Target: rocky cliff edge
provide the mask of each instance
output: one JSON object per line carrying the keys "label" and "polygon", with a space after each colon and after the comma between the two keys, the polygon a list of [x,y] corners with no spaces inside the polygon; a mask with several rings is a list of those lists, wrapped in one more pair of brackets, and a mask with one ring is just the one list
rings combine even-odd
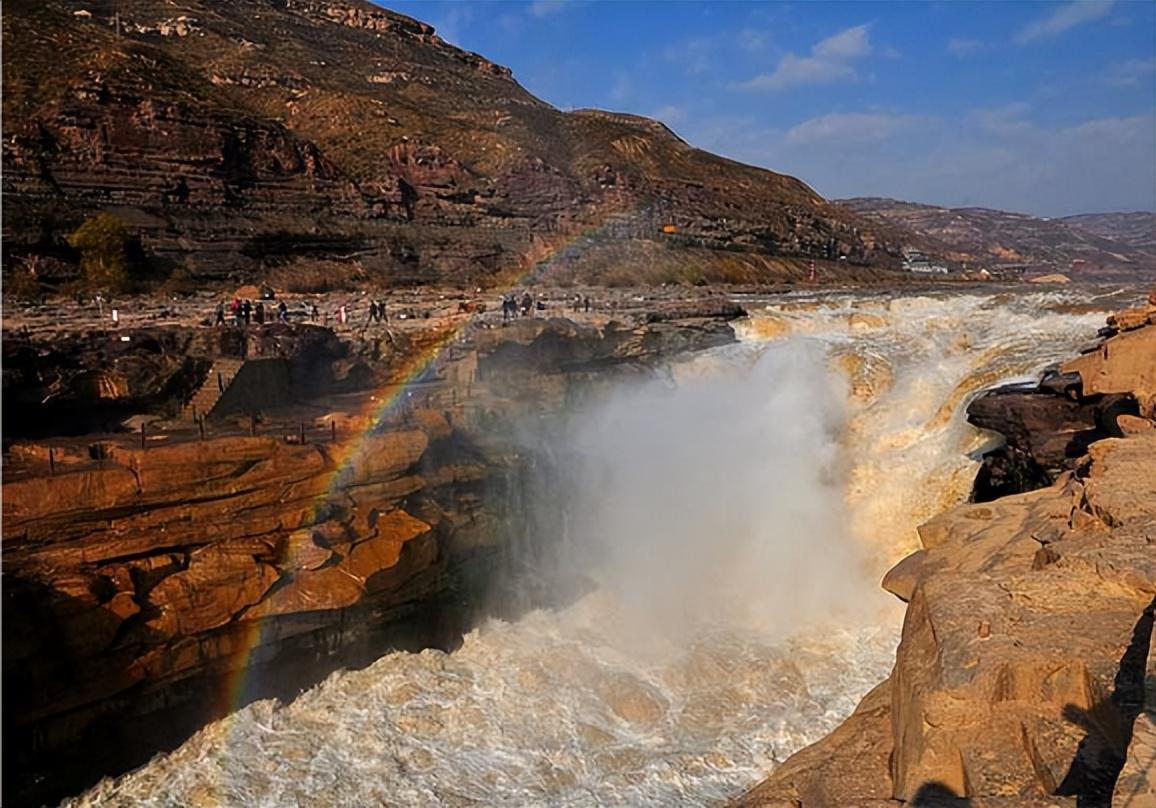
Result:
{"label": "rocky cliff edge", "polygon": [[1156,747],[1156,659],[1151,650],[1156,571],[1156,382],[1156,301],[1110,320],[1115,335],[1060,369],[1079,376],[1080,388],[1072,394],[1085,401],[1117,393],[1134,397],[1139,415],[1119,415],[1111,427],[1119,436],[1093,442],[1081,459],[1046,488],[952,509],[919,528],[923,547],[888,572],[882,586],[908,604],[894,670],[832,735],[788,759],[771,777],[735,802],[740,806],[880,806],[893,804],[995,806],[1156,806],[1153,752]]}

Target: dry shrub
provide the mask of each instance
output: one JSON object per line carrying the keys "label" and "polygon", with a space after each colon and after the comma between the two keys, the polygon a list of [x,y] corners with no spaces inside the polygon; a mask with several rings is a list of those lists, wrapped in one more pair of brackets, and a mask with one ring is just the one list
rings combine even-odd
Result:
{"label": "dry shrub", "polygon": [[38,300],[43,297],[44,291],[35,273],[24,266],[20,265],[15,267],[4,281],[3,288],[3,296],[22,301]]}
{"label": "dry shrub", "polygon": [[366,273],[358,262],[349,263],[323,260],[297,260],[290,263],[269,269],[265,274],[264,283],[277,290],[300,294],[318,294],[335,291],[348,291],[354,289],[359,281],[364,279]]}
{"label": "dry shrub", "polygon": [[114,216],[103,212],[89,218],[74,232],[68,238],[69,245],[80,252],[81,269],[86,280],[95,288],[111,292],[125,291],[130,285],[128,250],[132,236],[127,226]]}

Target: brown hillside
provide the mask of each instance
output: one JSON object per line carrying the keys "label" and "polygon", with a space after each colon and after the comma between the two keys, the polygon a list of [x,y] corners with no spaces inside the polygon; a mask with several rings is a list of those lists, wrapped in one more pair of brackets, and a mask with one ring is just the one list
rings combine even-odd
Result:
{"label": "brown hillside", "polygon": [[356,257],[373,277],[401,283],[428,281],[493,281],[542,263],[561,277],[588,276],[581,251],[568,250],[566,260],[550,260],[579,234],[596,246],[643,241],[688,257],[721,251],[729,273],[767,278],[799,271],[805,259],[840,259],[856,264],[893,265],[895,260],[857,216],[830,204],[794,178],[729,161],[696,149],[653,120],[592,110],[563,113],[526,92],[505,68],[447,44],[427,25],[358,0],[239,0],[227,3],[191,0],[96,0],[82,4],[17,0],[4,5],[4,237],[10,252],[59,250],[64,235],[94,210],[110,210],[138,230],[146,249],[202,276],[241,275],[292,256]]}
{"label": "brown hillside", "polygon": [[1014,265],[1033,275],[1061,272],[1076,280],[1150,280],[1156,277],[1156,248],[1144,242],[1145,223],[1149,229],[1148,240],[1156,240],[1156,234],[1152,234],[1153,214],[1109,214],[1061,219],[1039,218],[1017,213],[981,208],[945,208],[884,198],[854,198],[837,202],[848,210],[869,219],[896,240],[971,267],[1001,268]]}

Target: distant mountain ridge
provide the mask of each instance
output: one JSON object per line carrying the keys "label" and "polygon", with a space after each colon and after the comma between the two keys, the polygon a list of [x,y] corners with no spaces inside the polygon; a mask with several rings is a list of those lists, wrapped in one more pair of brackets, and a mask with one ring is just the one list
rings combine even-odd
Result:
{"label": "distant mountain ridge", "polygon": [[1117,212],[1115,213],[1086,214],[1063,217],[1061,221],[1097,236],[1130,246],[1144,253],[1156,256],[1156,212]]}
{"label": "distant mountain ridge", "polygon": [[947,208],[880,197],[865,197],[840,200],[836,203],[884,227],[890,227],[889,236],[913,247],[973,268],[1023,267],[1028,273],[1064,273],[1073,279],[1104,280],[1156,279],[1156,212],[1093,214],[1060,218],[1045,218],[984,208]]}
{"label": "distant mountain ridge", "polygon": [[868,223],[791,177],[741,164],[692,147],[655,120],[594,110],[561,112],[516,84],[509,69],[447,44],[426,24],[360,0],[94,0],[81,4],[52,0],[12,0],[3,6],[4,107],[3,182],[5,249],[9,253],[62,250],[64,235],[96,210],[109,210],[131,224],[149,251],[205,278],[248,275],[266,265],[305,256],[356,260],[385,282],[487,282],[548,262],[563,276],[599,281],[628,263],[625,280],[647,280],[644,270],[712,280],[774,280],[803,273],[809,259],[844,259],[837,266],[897,266],[899,253]]}

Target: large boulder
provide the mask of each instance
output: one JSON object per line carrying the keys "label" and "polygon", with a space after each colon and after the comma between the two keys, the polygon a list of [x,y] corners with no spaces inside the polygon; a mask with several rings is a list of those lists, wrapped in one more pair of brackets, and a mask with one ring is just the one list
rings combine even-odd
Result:
{"label": "large boulder", "polygon": [[1067,373],[1078,373],[1082,382],[1082,391],[1085,396],[1103,393],[1131,393],[1140,404],[1141,414],[1150,417],[1156,414],[1156,326],[1148,326],[1124,332],[1106,340],[1096,350],[1064,363],[1062,370]]}

